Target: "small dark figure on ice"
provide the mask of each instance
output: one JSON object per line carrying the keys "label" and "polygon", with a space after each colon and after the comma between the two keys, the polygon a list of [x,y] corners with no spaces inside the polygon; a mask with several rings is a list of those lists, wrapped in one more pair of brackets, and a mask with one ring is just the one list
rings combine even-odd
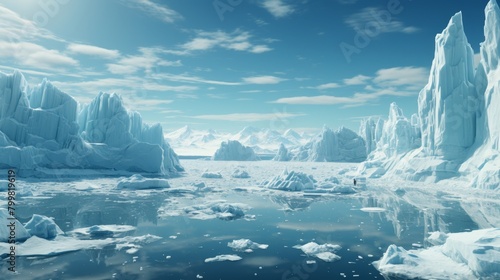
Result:
{"label": "small dark figure on ice", "polygon": [[353,179],[354,186],[356,186],[357,182],[356,179]]}

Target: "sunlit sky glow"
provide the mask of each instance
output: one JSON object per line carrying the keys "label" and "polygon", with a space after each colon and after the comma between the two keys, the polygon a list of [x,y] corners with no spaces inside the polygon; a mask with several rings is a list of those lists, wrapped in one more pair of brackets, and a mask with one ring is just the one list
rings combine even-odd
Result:
{"label": "sunlit sky glow", "polygon": [[[160,122],[167,132],[188,125],[196,129],[213,129],[234,132],[247,125],[282,130],[289,128],[300,130],[321,128],[324,124],[334,128],[344,125],[357,131],[360,118],[371,115],[386,116],[391,102],[397,102],[408,117],[417,111],[416,99],[419,91],[426,84],[434,52],[434,36],[441,31],[456,12],[462,11],[467,35],[475,53],[479,53],[479,43],[483,41],[484,8],[487,1],[454,0],[419,1],[403,0],[296,0],[215,0],[85,0],[0,0],[0,71],[10,73],[14,68],[21,69],[32,86],[46,77],[82,103],[87,103],[101,91],[120,93],[130,109],[139,111],[147,122]],[[357,35],[358,30],[366,31],[364,39]]]}

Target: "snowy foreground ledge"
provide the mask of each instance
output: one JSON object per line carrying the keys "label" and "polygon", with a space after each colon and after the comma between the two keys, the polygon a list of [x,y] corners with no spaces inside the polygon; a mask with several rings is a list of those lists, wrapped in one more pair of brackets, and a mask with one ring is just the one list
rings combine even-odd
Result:
{"label": "snowy foreground ledge", "polygon": [[427,239],[430,243],[436,245],[429,248],[416,250],[411,250],[407,251],[403,248],[395,245],[390,245],[381,260],[374,263],[375,267],[382,273],[386,275],[393,275],[412,278],[435,279],[500,279],[500,228],[491,228],[468,232],[444,234],[445,233],[434,233]]}

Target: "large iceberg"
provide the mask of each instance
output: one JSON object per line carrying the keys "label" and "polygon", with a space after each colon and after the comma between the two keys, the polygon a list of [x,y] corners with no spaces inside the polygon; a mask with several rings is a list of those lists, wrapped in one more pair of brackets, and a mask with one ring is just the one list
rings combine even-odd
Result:
{"label": "large iceberg", "polygon": [[123,105],[121,97],[115,94],[100,93],[94,100],[80,111],[78,102],[69,95],[61,91],[46,79],[40,84],[31,89],[21,72],[16,71],[9,75],[0,72],[0,151],[3,156],[0,159],[0,168],[18,168],[28,174],[40,168],[58,168],[111,169],[172,175],[183,170],[176,155],[164,139],[162,128],[158,124],[151,126],[144,123],[139,113],[128,111]]}
{"label": "large iceberg", "polygon": [[348,128],[342,127],[335,131],[325,126],[321,134],[305,145],[301,147],[292,160],[301,161],[330,162],[363,162],[366,158],[366,148],[364,139]]}
{"label": "large iceberg", "polygon": [[213,160],[222,161],[252,161],[259,160],[252,148],[244,146],[239,142],[235,140],[229,140],[221,143],[220,147],[215,153],[212,158]]}

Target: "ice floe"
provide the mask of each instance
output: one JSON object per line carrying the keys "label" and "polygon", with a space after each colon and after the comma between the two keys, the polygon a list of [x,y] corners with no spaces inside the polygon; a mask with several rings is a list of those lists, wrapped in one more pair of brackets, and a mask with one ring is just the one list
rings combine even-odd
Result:
{"label": "ice floe", "polygon": [[242,259],[242,258],[237,255],[219,255],[214,257],[205,259],[206,264],[207,263],[212,262],[231,261],[238,261]]}
{"label": "ice floe", "polygon": [[327,243],[320,245],[314,242],[310,242],[303,245],[297,245],[292,248],[303,250],[302,251],[307,255],[316,257],[326,262],[333,262],[340,259],[341,257],[333,253],[341,249],[341,246]]}
{"label": "ice floe", "polygon": [[236,251],[240,251],[249,253],[253,251],[255,249],[267,249],[269,245],[265,244],[261,244],[254,242],[249,239],[240,239],[238,240],[234,240],[226,245]]}
{"label": "ice floe", "polygon": [[121,179],[118,183],[117,186],[118,189],[157,189],[168,188],[171,186],[166,179],[146,178],[139,174],[135,174],[130,177]]}

